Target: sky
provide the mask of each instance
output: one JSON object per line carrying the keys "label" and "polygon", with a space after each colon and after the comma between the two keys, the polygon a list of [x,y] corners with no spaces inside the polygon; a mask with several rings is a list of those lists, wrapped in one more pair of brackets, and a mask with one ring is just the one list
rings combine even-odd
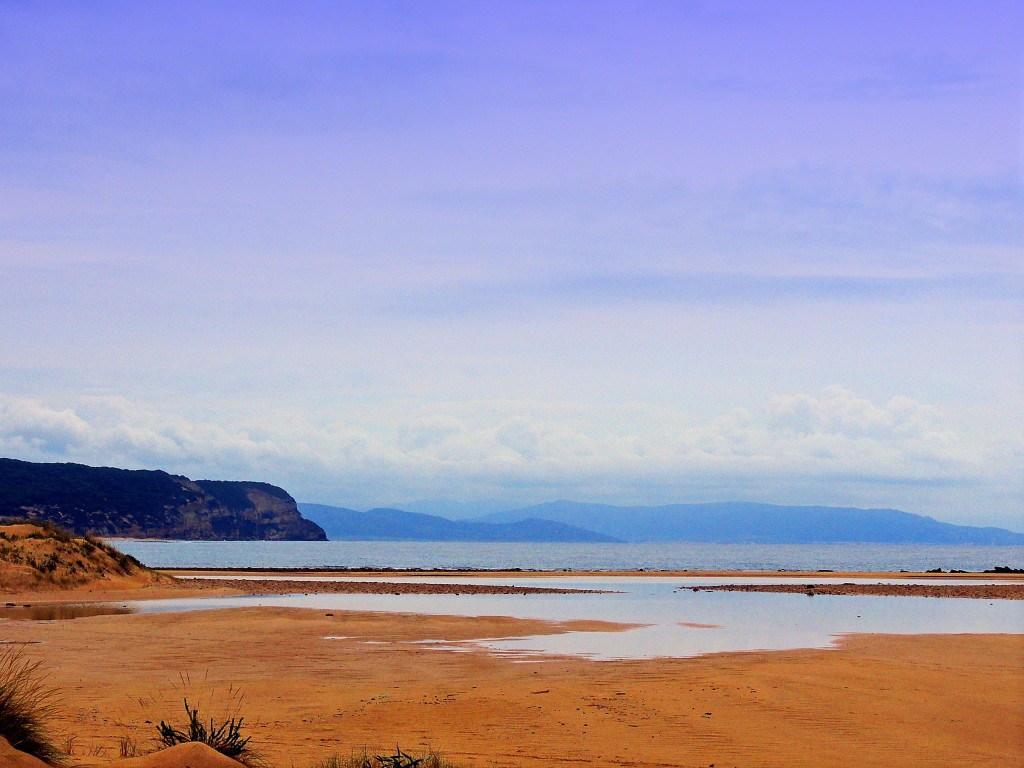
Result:
{"label": "sky", "polygon": [[253,479],[280,484],[300,500],[361,508],[441,498],[489,509],[560,499],[635,504],[739,500],[900,508],[956,523],[1024,528],[1024,7],[1016,2],[686,2],[96,2],[0,2],[0,456],[163,470],[196,478]]}

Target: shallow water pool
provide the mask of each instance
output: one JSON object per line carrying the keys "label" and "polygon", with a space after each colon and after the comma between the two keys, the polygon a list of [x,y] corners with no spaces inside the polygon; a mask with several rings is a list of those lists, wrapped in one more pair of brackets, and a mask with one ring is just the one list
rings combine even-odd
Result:
{"label": "shallow water pool", "polygon": [[335,612],[349,610],[468,616],[486,615],[557,621],[592,620],[643,625],[626,631],[582,632],[453,643],[423,644],[443,650],[484,648],[526,659],[553,654],[568,654],[597,660],[695,656],[709,653],[830,647],[845,633],[947,634],[996,633],[1024,634],[1024,601],[910,597],[842,596],[731,592],[692,592],[691,584],[731,581],[727,579],[682,579],[670,577],[590,577],[557,579],[440,579],[460,583],[542,584],[570,588],[610,590],[607,594],[454,595],[448,594],[308,594],[191,599],[137,602],[132,607],[142,613],[258,606],[292,607]]}

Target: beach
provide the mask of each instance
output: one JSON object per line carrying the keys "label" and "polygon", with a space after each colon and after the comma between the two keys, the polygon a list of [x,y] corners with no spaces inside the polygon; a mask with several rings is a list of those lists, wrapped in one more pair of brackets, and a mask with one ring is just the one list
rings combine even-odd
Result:
{"label": "beach", "polygon": [[[183,716],[182,697],[226,702],[231,690],[245,693],[239,709],[253,744],[271,765],[305,767],[332,754],[371,748],[435,749],[464,766],[724,766],[1002,766],[1019,764],[1024,754],[1024,634],[889,635],[852,634],[841,638],[835,648],[713,654],[696,657],[601,661],[569,656],[519,657],[461,645],[458,653],[427,642],[629,629],[604,623],[539,621],[496,616],[438,616],[404,613],[256,607],[192,612],[98,616],[70,621],[4,621],[3,638],[46,664],[50,681],[66,699],[57,726],[75,737],[73,761],[78,765],[99,764],[118,756],[119,740],[127,736],[140,747],[151,746],[156,721]],[[7,596],[11,602],[58,603],[237,592],[269,588],[258,582],[219,584],[159,584],[130,592],[76,591]],[[557,588],[557,578],[545,576],[543,587]],[[323,582],[307,581],[302,589],[323,588]]]}
{"label": "beach", "polygon": [[372,0],[273,2],[6,2],[0,15],[0,768],[1024,768],[1024,272],[1021,211],[1024,2],[641,0]]}

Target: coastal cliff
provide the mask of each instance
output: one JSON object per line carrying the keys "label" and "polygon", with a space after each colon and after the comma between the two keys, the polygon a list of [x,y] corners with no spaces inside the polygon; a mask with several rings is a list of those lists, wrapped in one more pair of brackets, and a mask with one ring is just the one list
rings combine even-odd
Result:
{"label": "coastal cliff", "polygon": [[204,540],[326,540],[323,529],[300,515],[294,499],[283,489],[266,483],[202,480],[195,481],[158,470],[130,470],[74,464],[48,464],[0,458],[0,516],[47,521],[80,535],[91,534],[96,536]]}

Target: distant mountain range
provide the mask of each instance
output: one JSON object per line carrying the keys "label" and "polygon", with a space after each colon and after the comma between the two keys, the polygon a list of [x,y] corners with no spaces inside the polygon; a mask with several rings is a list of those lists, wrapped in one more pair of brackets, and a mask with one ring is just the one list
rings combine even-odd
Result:
{"label": "distant mountain range", "polygon": [[539,519],[579,526],[625,541],[635,542],[670,541],[783,544],[844,542],[1005,545],[1024,545],[1024,535],[1001,528],[963,526],[940,522],[928,517],[892,509],[869,509],[817,506],[788,506],[743,502],[680,504],[653,507],[637,506],[630,507],[562,501],[555,501],[526,508],[490,514],[479,519],[483,522],[510,523],[526,519]]}
{"label": "distant mountain range", "polygon": [[395,509],[372,509],[365,512],[324,505],[299,503],[300,512],[323,528],[330,539],[349,540],[514,542],[682,542],[783,544],[863,542],[868,543],[929,544],[1024,545],[1024,534],[1003,529],[954,525],[923,516],[892,509],[869,509],[817,506],[788,506],[741,502],[653,506],[619,506],[557,501],[524,508],[492,513],[470,520],[453,520],[445,517]]}
{"label": "distant mountain range", "polygon": [[438,516],[386,508],[377,508],[362,512],[350,509],[317,504],[301,503],[297,505],[304,516],[324,529],[331,540],[493,542],[616,542],[614,537],[556,521],[526,518],[510,522],[479,522],[455,521]]}
{"label": "distant mountain range", "polygon": [[447,499],[425,499],[396,503],[385,503],[381,507],[400,509],[411,512],[426,514],[453,520],[477,520],[489,514],[517,508],[526,505],[513,502],[494,500],[488,500],[473,502],[464,502]]}

